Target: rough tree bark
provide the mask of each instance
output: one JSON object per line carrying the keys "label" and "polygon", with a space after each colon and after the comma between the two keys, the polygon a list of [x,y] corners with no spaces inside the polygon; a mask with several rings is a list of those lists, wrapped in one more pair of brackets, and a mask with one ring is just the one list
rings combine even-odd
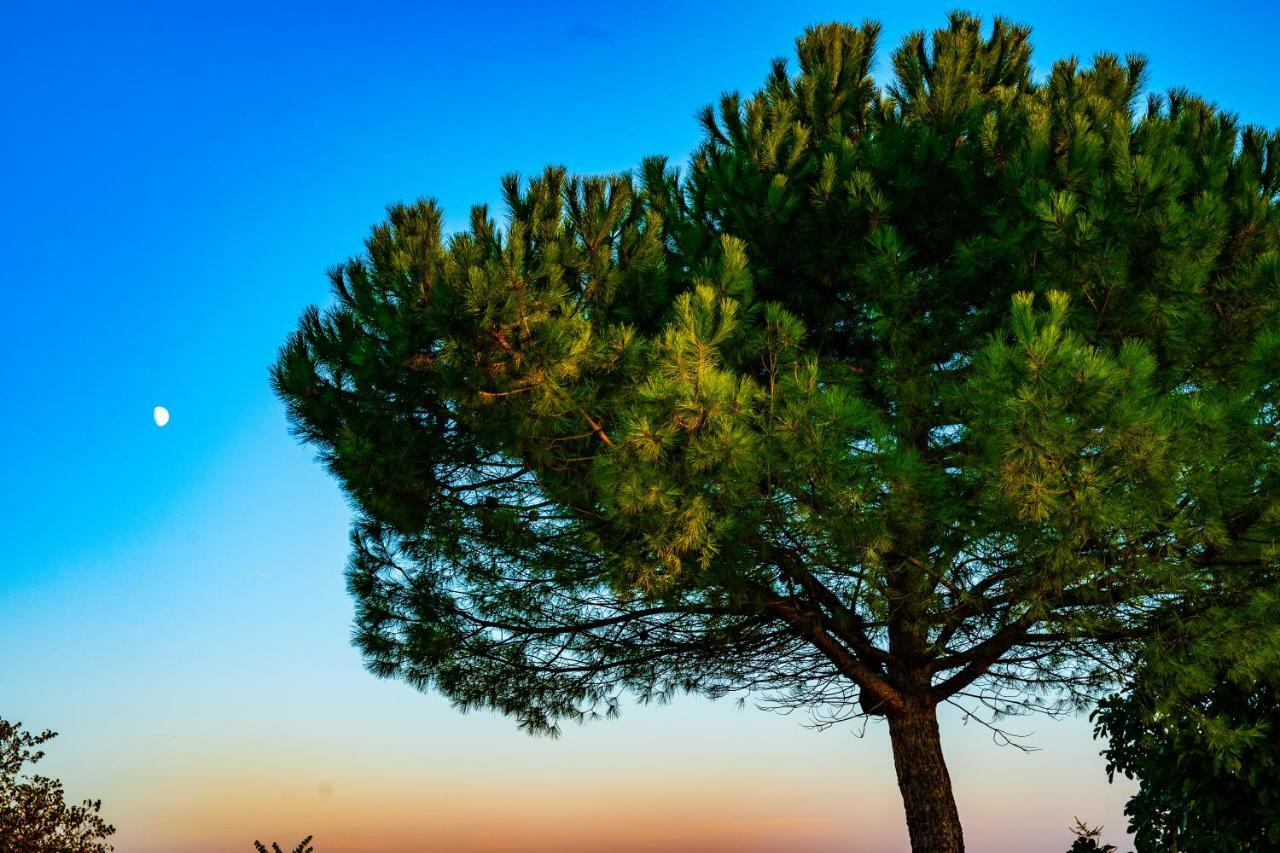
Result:
{"label": "rough tree bark", "polygon": [[949,775],[942,751],[935,707],[930,703],[912,702],[887,714],[896,772],[905,810],[912,850],[916,853],[963,853],[964,847],[962,830]]}

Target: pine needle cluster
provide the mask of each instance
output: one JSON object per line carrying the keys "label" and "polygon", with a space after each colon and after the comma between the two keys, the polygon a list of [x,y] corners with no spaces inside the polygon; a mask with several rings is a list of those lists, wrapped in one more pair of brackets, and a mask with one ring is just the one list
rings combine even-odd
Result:
{"label": "pine needle cluster", "polygon": [[556,733],[560,722],[614,713],[624,692],[659,701],[681,692],[753,694],[774,707],[807,708],[821,726],[869,714],[888,716],[909,813],[948,785],[931,723],[936,705],[953,701],[993,725],[1007,712],[1074,708],[1121,679],[1162,612],[1208,605],[1225,569],[1255,589],[1276,584],[1280,405],[1280,139],[1184,91],[1147,94],[1142,57],[1059,60],[1041,80],[1032,75],[1029,29],[957,14],[932,35],[912,34],[890,55],[891,81],[872,79],[879,26],[814,26],[797,41],[798,69],[779,60],[755,95],[727,94],[701,115],[703,141],[683,172],[654,157],[629,174],[581,178],[561,168],[503,180],[504,216],[478,206],[461,232],[444,234],[442,210],[430,199],[392,207],[359,256],[332,270],[333,305],[306,312],[272,373],[299,436],[316,448],[357,508],[348,581],[358,609],[355,639],[373,672],[514,716],[530,731]]}

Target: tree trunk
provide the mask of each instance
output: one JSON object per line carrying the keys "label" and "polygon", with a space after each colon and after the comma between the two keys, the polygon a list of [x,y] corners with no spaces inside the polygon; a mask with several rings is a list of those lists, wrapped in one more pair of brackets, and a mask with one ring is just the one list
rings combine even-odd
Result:
{"label": "tree trunk", "polygon": [[931,705],[912,704],[887,714],[898,782],[903,801],[913,853],[964,853],[962,830],[949,776],[942,751],[935,708]]}

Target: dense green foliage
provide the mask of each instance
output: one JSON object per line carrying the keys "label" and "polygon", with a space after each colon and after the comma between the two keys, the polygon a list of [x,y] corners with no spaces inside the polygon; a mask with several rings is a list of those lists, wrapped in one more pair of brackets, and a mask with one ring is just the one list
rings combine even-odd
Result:
{"label": "dense green foliage", "polygon": [[757,95],[727,95],[702,117],[704,139],[683,175],[655,157],[632,174],[577,178],[556,167],[531,180],[507,177],[502,225],[476,207],[467,228],[446,237],[433,201],[393,206],[361,255],[333,270],[334,305],[305,313],[272,374],[300,437],[315,446],[358,508],[348,580],[358,608],[356,640],[374,673],[442,691],[461,707],[494,707],[536,732],[614,708],[626,689],[647,700],[690,689],[714,695],[750,691],[832,723],[867,712],[887,715],[908,813],[943,815],[911,826],[918,849],[959,849],[959,832],[925,843],[923,826],[946,823],[950,791],[931,719],[943,700],[994,713],[1068,705],[1096,695],[1149,630],[1151,614],[1201,600],[1222,566],[1262,571],[1276,565],[1277,368],[1280,364],[1280,139],[1181,91],[1143,97],[1143,60],[1058,61],[1043,80],[1032,79],[1027,29],[958,15],[930,38],[912,34],[894,54],[887,86],[870,78],[878,27],[815,26],[798,41],[798,74],[779,61]]}
{"label": "dense green foliage", "polygon": [[1186,622],[1175,621],[1160,632],[1130,690],[1102,701],[1094,715],[1098,734],[1107,738],[1108,773],[1137,778],[1141,787],[1125,808],[1139,853],[1174,850],[1184,853],[1216,853],[1220,851],[1270,851],[1280,849],[1280,633],[1274,623],[1280,601],[1275,593],[1262,592],[1209,609]]}
{"label": "dense green foliage", "polygon": [[70,805],[65,800],[62,782],[38,775],[22,775],[25,765],[33,765],[44,757],[41,746],[56,737],[56,733],[47,730],[38,735],[23,731],[22,723],[12,724],[0,718],[0,850],[27,853],[108,853],[114,849],[106,840],[116,831],[100,817],[101,801],[86,801],[79,805]]}

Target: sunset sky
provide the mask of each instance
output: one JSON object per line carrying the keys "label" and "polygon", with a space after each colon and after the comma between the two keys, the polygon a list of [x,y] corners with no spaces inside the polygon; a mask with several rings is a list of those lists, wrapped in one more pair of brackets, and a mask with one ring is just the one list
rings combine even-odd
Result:
{"label": "sunset sky", "polygon": [[[876,18],[886,28],[880,64],[906,31],[943,25],[947,4],[914,2],[676,3],[437,4],[59,3],[0,0],[3,202],[5,391],[0,441],[7,451],[0,502],[0,717],[60,732],[40,770],[64,780],[70,798],[101,797],[120,853],[249,851],[254,837],[290,844],[314,832],[318,851],[821,851],[903,853],[908,843],[884,725],[813,732],[804,720],[687,696],[666,707],[625,706],[621,720],[567,728],[561,740],[531,739],[499,716],[457,713],[443,699],[368,675],[349,639],[353,606],[344,589],[348,508],[336,485],[290,436],[266,370],[303,307],[327,299],[326,268],[356,252],[388,202],[434,195],[457,226],[475,202],[497,202],[500,175],[560,163],[577,172],[623,171],[654,152],[682,161],[699,140],[694,111],[728,89],[753,90],[808,23]],[[1066,54],[1144,52],[1154,90],[1182,85],[1261,125],[1280,125],[1273,46],[1280,10],[1276,3],[1008,3],[967,5],[1033,25],[1037,69]],[[995,746],[988,731],[944,712],[943,737],[970,849],[992,853],[1062,853],[1075,815],[1106,828],[1105,838],[1122,844],[1127,783],[1108,784],[1088,720],[1014,719],[1036,753]],[[156,404],[173,415],[162,430],[151,421]]]}

